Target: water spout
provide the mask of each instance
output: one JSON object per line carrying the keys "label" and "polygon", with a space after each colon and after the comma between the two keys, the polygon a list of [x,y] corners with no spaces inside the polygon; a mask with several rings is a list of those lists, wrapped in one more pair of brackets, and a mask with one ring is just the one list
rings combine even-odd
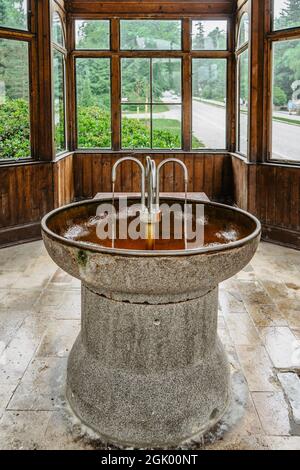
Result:
{"label": "water spout", "polygon": [[173,158],[169,158],[169,159],[164,160],[158,165],[156,173],[156,179],[157,177],[156,186],[156,207],[159,208],[160,204],[160,193],[159,189],[160,181],[160,171],[163,166],[169,163],[174,163],[178,164],[182,167],[184,174],[185,195],[185,201],[187,198],[188,176],[188,171],[186,166],[181,160]]}
{"label": "water spout", "polygon": [[124,162],[127,161],[131,161],[137,164],[139,167],[141,171],[141,198],[142,210],[144,210],[146,206],[145,205],[145,171],[144,167],[140,161],[136,158],[132,157],[124,157],[117,161],[114,165],[112,171],[112,183],[113,193],[114,195],[114,190],[116,179],[116,171],[119,165]]}
{"label": "water spout", "polygon": [[[154,249],[155,243],[155,239],[157,224],[161,221],[160,200],[159,184],[160,171],[163,166],[169,163],[179,164],[182,168],[184,173],[185,197],[184,224],[185,242],[186,244],[186,210],[187,200],[188,178],[188,171],[186,166],[180,159],[170,158],[163,161],[157,166],[154,160],[147,156],[146,159],[146,170],[140,161],[133,157],[126,157],[122,158],[115,163],[112,170],[112,178],[113,200],[114,201],[115,192],[116,172],[119,165],[125,161],[132,161],[140,167],[141,171],[141,203],[140,220],[146,227],[146,236],[148,249]],[[147,191],[147,206],[146,203],[146,189]]]}

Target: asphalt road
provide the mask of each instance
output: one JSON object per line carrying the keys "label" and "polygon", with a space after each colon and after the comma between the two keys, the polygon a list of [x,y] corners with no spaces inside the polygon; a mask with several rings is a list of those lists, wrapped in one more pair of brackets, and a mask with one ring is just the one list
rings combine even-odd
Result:
{"label": "asphalt road", "polygon": [[[226,117],[225,108],[193,100],[193,135],[202,141],[206,148],[213,149],[222,149],[226,147],[225,140],[225,127]],[[287,159],[293,161],[300,161],[300,126],[293,125],[281,122],[273,121],[273,157],[277,159]],[[161,118],[181,120],[181,106],[173,106],[170,110],[162,113],[154,114],[154,118],[163,119]],[[247,123],[247,116],[243,114],[241,123],[242,133],[245,136]],[[246,144],[245,139],[242,138],[241,148],[245,150]],[[288,118],[287,114],[282,113],[282,118]],[[291,119],[298,119],[298,116],[290,116]],[[130,115],[130,117],[138,117],[135,115]],[[139,115],[139,118],[143,118],[143,115]],[[277,112],[276,117],[281,114]]]}

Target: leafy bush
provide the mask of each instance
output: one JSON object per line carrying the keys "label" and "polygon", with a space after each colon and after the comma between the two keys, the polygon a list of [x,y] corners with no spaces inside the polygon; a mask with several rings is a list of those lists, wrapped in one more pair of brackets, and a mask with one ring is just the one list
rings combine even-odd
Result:
{"label": "leafy bush", "polygon": [[286,94],[280,87],[276,86],[274,88],[273,101],[276,107],[277,106],[283,106],[287,104],[287,98]]}
{"label": "leafy bush", "polygon": [[[0,106],[0,158],[23,158],[30,155],[30,128],[28,104],[25,100],[18,99],[16,100],[8,100]],[[80,107],[78,111],[78,148],[111,148],[111,117],[109,111],[101,109],[96,106],[91,106],[87,107]],[[133,118],[124,118],[122,125],[122,147],[130,149],[135,148],[150,148],[150,132],[149,123],[145,120],[141,120]],[[153,134],[153,145],[155,148],[168,149],[172,149],[181,148],[181,131],[177,120],[160,119],[156,119]],[[57,126],[56,131],[56,141],[60,142],[64,139],[61,134],[63,126]],[[204,145],[193,137],[193,148],[200,148]]]}
{"label": "leafy bush", "polygon": [[30,128],[28,104],[24,99],[17,99],[15,100],[8,100],[3,104],[0,105],[0,159],[13,158],[24,158],[30,155]]}
{"label": "leafy bush", "polygon": [[[79,148],[110,148],[111,144],[110,113],[97,107],[80,107],[78,111],[78,144]],[[132,149],[136,148],[141,149],[150,147],[150,132],[149,123],[145,120],[125,117],[122,122],[122,148]],[[181,132],[179,126],[178,120],[155,119],[155,128],[153,132],[153,147],[164,149],[177,149],[181,148]],[[194,138],[194,146],[198,148],[203,147],[203,144]]]}
{"label": "leafy bush", "polygon": [[111,126],[110,113],[107,111],[100,110],[99,107],[93,106],[88,107],[79,107],[77,116],[78,128],[78,148],[111,148]]}

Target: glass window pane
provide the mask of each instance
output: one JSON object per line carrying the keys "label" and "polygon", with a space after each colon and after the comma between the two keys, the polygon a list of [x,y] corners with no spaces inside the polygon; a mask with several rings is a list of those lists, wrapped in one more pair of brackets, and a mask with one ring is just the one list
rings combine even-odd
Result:
{"label": "glass window pane", "polygon": [[300,154],[299,150],[300,144],[300,73],[299,75],[300,40],[290,40],[273,43],[273,94],[272,133],[272,158],[277,159],[295,161],[300,161]]}
{"label": "glass window pane", "polygon": [[163,58],[165,59],[152,59],[152,102],[181,103],[181,59]]}
{"label": "glass window pane", "polygon": [[64,55],[56,50],[53,50],[53,67],[54,105],[54,119],[55,135],[54,137],[56,149],[56,154],[66,149],[65,128],[65,101],[64,78]]}
{"label": "glass window pane", "polygon": [[110,59],[102,58],[81,58],[76,60],[77,109],[77,121],[78,143],[78,148],[111,148],[111,106]]}
{"label": "glass window pane", "polygon": [[227,21],[200,20],[193,20],[192,23],[192,50],[227,50]]}
{"label": "glass window pane", "polygon": [[288,29],[286,28],[300,27],[300,4],[299,0],[274,0],[273,27],[275,30]]}
{"label": "glass window pane", "polygon": [[213,149],[222,149],[226,148],[226,91],[227,63],[226,59],[193,59],[193,104],[192,108],[193,112],[192,119],[193,141],[192,144],[194,149],[206,148]]}
{"label": "glass window pane", "polygon": [[242,154],[247,155],[248,153],[248,119],[249,91],[249,54],[247,49],[239,57],[238,65],[239,67],[238,73],[239,91],[238,116],[238,140],[237,144],[238,149]]}
{"label": "glass window pane", "polygon": [[122,103],[150,103],[150,59],[142,58],[133,58],[128,59],[122,59],[121,68],[121,73]]}
{"label": "glass window pane", "polygon": [[239,30],[238,44],[238,48],[242,46],[244,44],[248,42],[249,38],[249,17],[248,13],[245,13],[242,17],[240,21]]}
{"label": "glass window pane", "polygon": [[182,109],[181,105],[175,105],[167,106],[167,110],[165,105],[154,105],[152,111],[152,147],[155,149],[178,149],[182,148],[181,139],[182,130],[181,132]]}
{"label": "glass window pane", "polygon": [[0,39],[0,159],[13,158],[24,158],[30,156],[30,138],[29,93],[28,54],[28,43],[12,40]]}
{"label": "glass window pane", "polygon": [[109,20],[75,20],[75,37],[76,49],[97,50],[110,50],[110,24]]}
{"label": "glass window pane", "polygon": [[52,41],[57,44],[63,47],[64,47],[64,37],[63,28],[60,16],[57,12],[53,12],[52,35]]}
{"label": "glass window pane", "polygon": [[151,137],[150,114],[150,105],[122,105],[122,149],[134,149],[151,148]]}
{"label": "glass window pane", "polygon": [[0,26],[14,29],[27,30],[28,28],[28,20],[27,16],[28,12],[27,0],[1,0],[0,5]]}
{"label": "glass window pane", "polygon": [[173,20],[121,20],[120,23],[121,45],[121,49],[126,50],[181,50],[181,21]]}

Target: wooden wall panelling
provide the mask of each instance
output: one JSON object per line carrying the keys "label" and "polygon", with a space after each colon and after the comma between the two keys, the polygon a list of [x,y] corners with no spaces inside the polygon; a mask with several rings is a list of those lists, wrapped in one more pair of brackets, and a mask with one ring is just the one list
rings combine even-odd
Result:
{"label": "wooden wall panelling", "polygon": [[28,239],[37,239],[40,235],[40,221],[43,216],[53,208],[53,196],[52,163],[32,163],[7,166],[0,166],[0,175],[1,185],[0,192],[1,196],[0,229],[0,246]]}
{"label": "wooden wall panelling", "polygon": [[234,197],[234,201],[237,206],[242,209],[247,210],[248,208],[248,166],[246,162],[242,157],[232,156],[232,173],[233,177]]}
{"label": "wooden wall panelling", "polygon": [[40,222],[43,216],[54,208],[73,202],[75,198],[73,155],[69,155],[54,162],[35,162],[0,166],[0,247],[12,243],[40,238]]}
{"label": "wooden wall panelling", "polygon": [[74,175],[74,168],[73,163],[74,159],[73,155],[69,155],[69,156],[61,159],[55,162],[53,166],[53,174],[54,196],[54,207],[59,207],[73,202],[75,198]]}
{"label": "wooden wall panelling", "polygon": [[300,249],[300,167],[294,167],[267,164],[248,165],[248,210],[259,218],[263,226],[263,239],[269,241]]}
{"label": "wooden wall panelling", "polygon": [[[188,190],[200,192],[204,190],[211,199],[222,201],[229,200],[233,200],[234,195],[231,168],[231,158],[229,154],[210,154],[194,153],[192,154],[172,154],[172,156],[184,161],[188,168],[189,172],[189,181]],[[111,173],[114,162],[121,156],[119,153],[111,154],[91,154],[77,153],[75,157],[75,179],[76,197],[79,199],[92,198],[98,192],[111,192]],[[140,173],[137,166],[129,162],[123,164],[118,168],[116,186],[116,191],[133,192],[140,192]],[[169,164],[164,167],[161,177],[161,190],[167,192],[175,191],[180,192],[184,191],[183,176],[181,168],[173,164]],[[170,154],[152,155],[158,164],[162,159],[170,157]],[[144,161],[146,154],[140,154],[136,157]]]}

